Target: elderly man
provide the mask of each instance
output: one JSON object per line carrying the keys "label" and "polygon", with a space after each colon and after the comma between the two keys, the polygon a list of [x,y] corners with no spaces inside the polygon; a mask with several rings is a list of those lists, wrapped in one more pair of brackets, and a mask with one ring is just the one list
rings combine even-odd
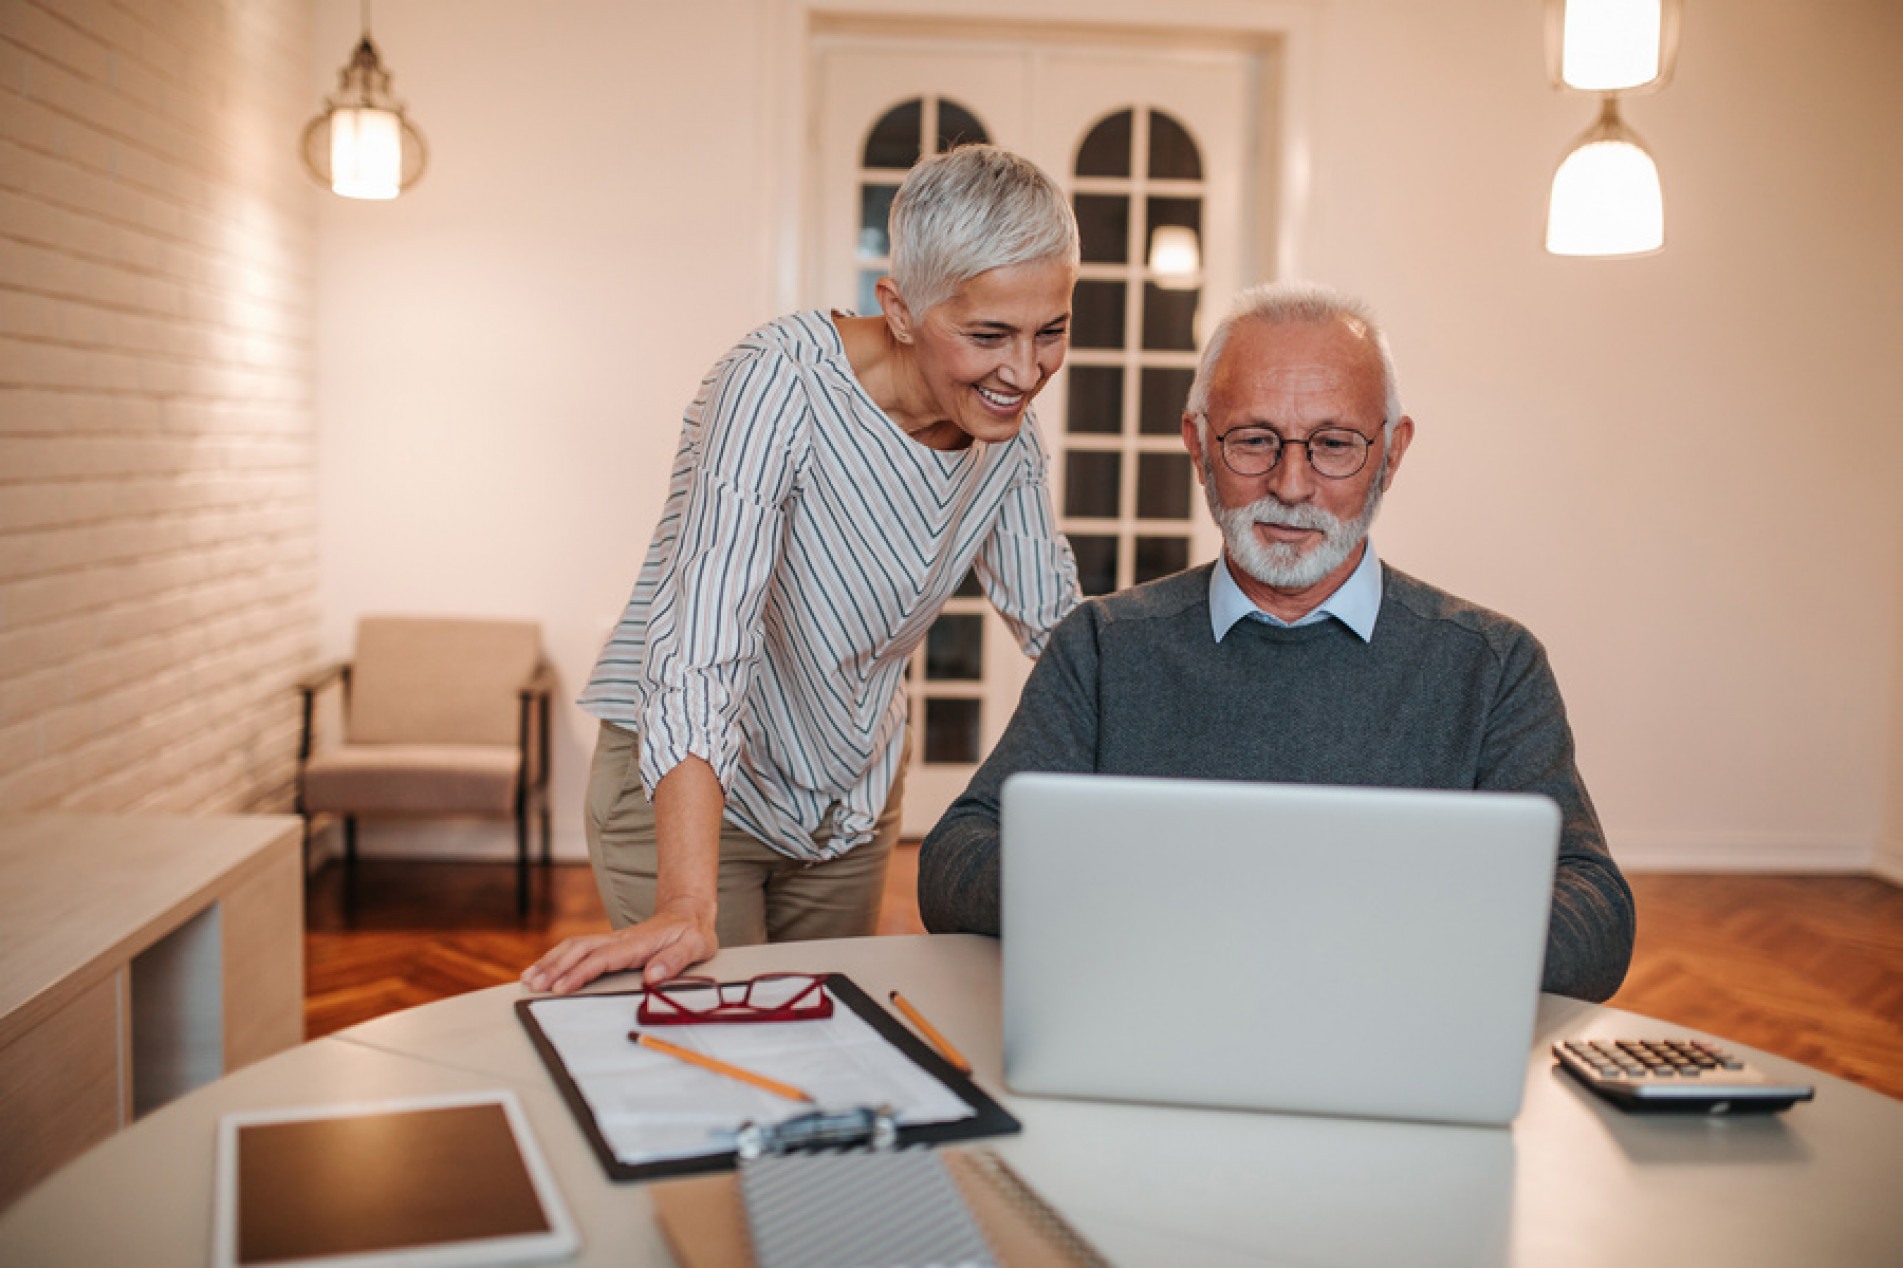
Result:
{"label": "elderly man", "polygon": [[[1007,775],[1026,770],[1544,793],[1564,815],[1543,981],[1546,990],[1598,1001],[1616,992],[1629,962],[1635,925],[1631,892],[1610,855],[1580,775],[1561,697],[1541,645],[1521,626],[1379,563],[1367,533],[1414,437],[1414,422],[1402,413],[1387,341],[1363,305],[1320,288],[1276,283],[1246,292],[1206,346],[1181,425],[1225,545],[1217,562],[1084,604],[1058,627],[995,751],[922,845],[918,900],[928,929],[999,933],[999,791]],[[1079,900],[1088,901],[1088,877],[1079,877]]]}

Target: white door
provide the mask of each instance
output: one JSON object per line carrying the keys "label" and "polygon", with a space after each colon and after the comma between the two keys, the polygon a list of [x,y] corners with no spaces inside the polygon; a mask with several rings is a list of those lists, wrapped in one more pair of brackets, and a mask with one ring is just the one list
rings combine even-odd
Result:
{"label": "white door", "polygon": [[[1217,546],[1177,426],[1203,328],[1244,284],[1245,216],[1268,214],[1250,203],[1260,60],[1248,51],[1216,48],[1146,51],[1122,43],[823,34],[814,36],[816,216],[808,243],[808,301],[869,314],[872,284],[887,271],[886,212],[902,176],[921,156],[963,141],[990,141],[1032,158],[1073,194],[1084,248],[1067,369],[1040,396],[1035,413],[1054,458],[1053,495],[1087,594],[1105,593],[1210,559]],[[912,729],[903,833],[921,837],[960,793],[1007,723],[1030,666],[999,619],[969,583],[948,605],[909,669]]]}

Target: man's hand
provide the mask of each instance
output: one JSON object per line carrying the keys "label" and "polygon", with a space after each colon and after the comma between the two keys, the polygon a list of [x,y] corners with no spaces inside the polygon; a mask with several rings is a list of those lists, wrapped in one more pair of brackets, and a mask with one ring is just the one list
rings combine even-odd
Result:
{"label": "man's hand", "polygon": [[566,995],[605,973],[644,967],[643,981],[650,986],[668,980],[711,956],[718,950],[713,911],[685,905],[673,909],[665,908],[643,922],[608,934],[575,936],[564,940],[523,973],[520,981],[531,990]]}

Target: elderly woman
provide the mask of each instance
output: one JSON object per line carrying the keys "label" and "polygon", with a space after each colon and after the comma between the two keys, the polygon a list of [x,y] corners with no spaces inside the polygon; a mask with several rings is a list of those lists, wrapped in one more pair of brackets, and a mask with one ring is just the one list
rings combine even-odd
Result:
{"label": "elderly woman", "polygon": [[1034,164],[991,146],[967,146],[922,162],[901,185],[890,214],[893,274],[877,283],[878,316],[801,312],[756,329],[712,369],[687,413],[662,517],[622,620],[603,651],[580,703],[603,721],[586,794],[586,831],[598,885],[616,932],[566,939],[522,975],[529,988],[567,992],[605,972],[643,967],[647,983],[666,980],[728,945],[873,933],[889,854],[898,833],[906,714],[901,680],[907,658],[969,570],[1031,657],[1077,601],[1074,559],[1055,526],[1046,483],[1047,460],[1028,408],[1064,360],[1079,252],[1075,223],[1063,192]]}

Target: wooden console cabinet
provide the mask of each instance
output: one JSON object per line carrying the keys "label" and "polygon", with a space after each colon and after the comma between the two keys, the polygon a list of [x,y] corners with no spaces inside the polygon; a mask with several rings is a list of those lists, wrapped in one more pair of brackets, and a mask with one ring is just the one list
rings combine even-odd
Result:
{"label": "wooden console cabinet", "polygon": [[0,814],[0,1208],[67,1161],[152,1109],[225,1073],[302,1042],[303,881],[300,821],[292,816],[173,817],[148,815]]}

